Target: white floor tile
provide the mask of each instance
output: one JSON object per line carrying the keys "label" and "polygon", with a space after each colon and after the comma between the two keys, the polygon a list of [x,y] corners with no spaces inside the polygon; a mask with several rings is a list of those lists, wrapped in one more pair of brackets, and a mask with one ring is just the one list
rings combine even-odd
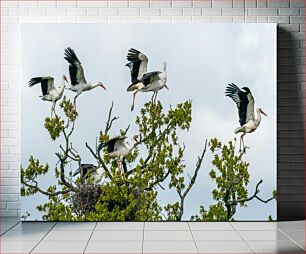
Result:
{"label": "white floor tile", "polygon": [[298,253],[304,253],[304,250],[297,245],[290,241],[272,241],[258,242],[254,242],[250,241],[252,242],[248,242],[253,249],[254,249],[256,253],[285,253],[289,254]]}
{"label": "white floor tile", "polygon": [[88,231],[93,230],[96,224],[96,222],[58,222],[54,227],[52,230],[53,231],[71,231],[75,230],[78,231],[83,230]]}
{"label": "white floor tile", "polygon": [[168,231],[162,230],[164,231],[145,231],[144,234],[144,240],[147,241],[192,241],[193,239],[190,231]]}
{"label": "white floor tile", "polygon": [[76,242],[80,241],[80,242],[84,241],[84,242],[89,240],[90,236],[92,233],[92,231],[78,231],[72,230],[74,231],[50,231],[43,240],[44,241],[48,241],[59,242],[63,241]]}
{"label": "white floor tile", "polygon": [[89,243],[86,249],[85,253],[96,253],[94,254],[101,253],[142,253],[142,242],[115,242],[111,241],[113,242],[89,242]]}
{"label": "white floor tile", "polygon": [[228,222],[189,222],[189,223],[191,230],[213,230],[222,231],[235,230],[232,225]]}
{"label": "white floor tile", "polygon": [[236,230],[262,230],[260,231],[267,230],[275,230],[275,227],[269,222],[231,222],[231,223]]}
{"label": "white floor tile", "polygon": [[95,230],[113,230],[117,231],[124,230],[130,230],[128,231],[135,230],[140,230],[142,231],[144,226],[144,222],[98,222],[96,227]]}
{"label": "white floor tile", "polygon": [[84,250],[86,246],[87,242],[80,242],[82,241],[76,242],[63,241],[61,242],[40,242],[39,244],[31,253],[78,253],[83,253]]}
{"label": "white floor tile", "polygon": [[143,253],[151,253],[149,254],[156,253],[177,253],[175,254],[182,253],[186,253],[190,254],[194,253],[198,253],[197,250],[195,243],[192,241],[186,241],[182,242],[176,241],[174,242],[144,242],[143,249]]}
{"label": "white floor tile", "polygon": [[299,231],[297,230],[293,230],[291,231],[282,231],[285,235],[289,236],[291,239],[292,240],[299,244],[301,247],[305,249],[305,231],[303,230]]}
{"label": "white floor tile", "polygon": [[20,223],[19,223],[14,227],[10,230],[17,231],[23,231],[21,230],[28,231],[49,231],[55,224],[55,222],[22,222]]}
{"label": "white floor tile", "polygon": [[150,230],[188,230],[188,231],[190,230],[187,222],[145,222],[145,228],[144,226],[145,231]]}
{"label": "white floor tile", "polygon": [[268,231],[262,231],[256,230],[258,231],[239,231],[239,232],[243,238],[247,241],[276,241],[289,240],[289,238],[279,231],[278,230]]}
{"label": "white floor tile", "polygon": [[282,230],[304,230],[305,232],[305,221],[290,221],[286,222],[278,222],[276,223],[276,227]]}
{"label": "white floor tile", "polygon": [[90,240],[91,241],[95,242],[104,241],[142,241],[143,239],[143,231],[129,231],[125,230],[127,231],[94,231]]}
{"label": "white floor tile", "polygon": [[196,242],[197,241],[242,241],[242,239],[236,231],[192,231],[193,236]]}
{"label": "white floor tile", "polygon": [[48,232],[32,231],[8,231],[8,232],[1,236],[1,241],[14,242],[37,242],[41,240],[47,233]]}
{"label": "white floor tile", "polygon": [[204,241],[206,242],[196,242],[196,244],[198,248],[200,253],[253,253],[252,249],[244,242],[243,241],[237,242],[208,242]]}
{"label": "white floor tile", "polygon": [[36,246],[37,242],[36,241],[34,242],[1,242],[1,249],[0,253],[28,253]]}

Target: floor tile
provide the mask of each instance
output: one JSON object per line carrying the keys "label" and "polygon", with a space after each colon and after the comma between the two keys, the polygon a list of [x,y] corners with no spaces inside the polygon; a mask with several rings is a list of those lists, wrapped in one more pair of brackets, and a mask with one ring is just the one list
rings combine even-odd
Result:
{"label": "floor tile", "polygon": [[113,242],[89,242],[89,243],[86,249],[85,253],[142,253],[142,243],[141,241],[137,242],[115,242],[111,241]]}
{"label": "floor tile", "polygon": [[4,241],[11,242],[29,242],[40,241],[47,233],[48,232],[32,231],[10,231],[1,236],[1,241],[4,242]]}
{"label": "floor tile", "polygon": [[253,253],[252,249],[243,241],[237,242],[208,242],[204,241],[206,242],[196,242],[196,244],[198,248],[200,253]]}
{"label": "floor tile", "polygon": [[96,222],[58,222],[54,227],[52,230],[53,231],[70,231],[77,230],[75,231],[83,230],[88,231],[93,230],[96,224]]}
{"label": "floor tile", "polygon": [[21,230],[28,231],[49,231],[55,224],[55,222],[22,222],[20,223],[19,223],[14,227],[10,230],[17,231],[23,231]]}
{"label": "floor tile", "polygon": [[188,230],[188,231],[190,230],[187,222],[145,222],[145,226],[144,229],[147,230]]}
{"label": "floor tile", "polygon": [[130,230],[128,231],[135,230],[140,230],[142,231],[144,226],[144,222],[98,222],[96,227],[95,230],[118,230],[116,231],[125,230]]}
{"label": "floor tile", "polygon": [[278,222],[276,223],[276,227],[282,230],[305,230],[305,221],[287,221],[289,222],[285,221],[287,222]]}
{"label": "floor tile", "polygon": [[94,231],[90,240],[91,241],[95,242],[104,241],[142,241],[143,239],[143,231]]}
{"label": "floor tile", "polygon": [[194,253],[198,253],[197,250],[195,243],[192,241],[188,241],[182,242],[176,241],[174,242],[144,242],[143,249],[143,253],[170,253],[177,253],[175,254],[182,253],[186,253],[190,254]]}
{"label": "floor tile", "polygon": [[235,230],[232,225],[228,222],[189,222],[189,227],[190,225],[191,230],[217,230],[222,231],[227,230],[225,231],[231,230]]}
{"label": "floor tile", "polygon": [[258,231],[239,231],[239,232],[243,238],[247,241],[274,241],[289,240],[289,238],[279,231],[278,230],[268,231],[262,231],[256,230]]}
{"label": "floor tile", "polygon": [[242,241],[242,239],[236,231],[192,231],[193,236],[196,242],[197,241]]}
{"label": "floor tile", "polygon": [[291,239],[292,240],[299,244],[301,247],[305,249],[305,231],[301,230],[302,231],[295,230],[291,230],[293,231],[282,231],[285,235],[289,236]]}
{"label": "floor tile", "polygon": [[190,231],[168,231],[162,230],[164,231],[145,231],[144,234],[144,241],[191,241],[193,240],[192,235]]}
{"label": "floor tile", "polygon": [[289,254],[300,253],[304,253],[304,250],[297,245],[290,241],[267,241],[263,242],[257,241],[259,242],[255,242],[249,241],[251,242],[248,242],[252,248],[253,248],[256,253],[285,253]]}
{"label": "floor tile", "polygon": [[37,242],[36,241],[34,242],[1,242],[1,249],[0,253],[28,253],[36,246]]}
{"label": "floor tile", "polygon": [[14,223],[21,222],[20,218],[14,217],[1,217],[0,220],[0,224],[5,223]]}
{"label": "floor tile", "polygon": [[78,231],[72,230],[74,231],[50,231],[43,240],[44,241],[51,241],[56,242],[67,241],[71,242],[84,241],[88,241],[92,233],[92,231]]}
{"label": "floor tile", "polygon": [[83,253],[84,250],[86,246],[87,242],[80,242],[82,241],[75,242],[64,241],[60,242],[40,242],[36,248],[31,253],[78,253]]}
{"label": "floor tile", "polygon": [[269,222],[231,222],[231,223],[236,230],[262,230],[260,231],[267,230],[275,230],[275,227]]}

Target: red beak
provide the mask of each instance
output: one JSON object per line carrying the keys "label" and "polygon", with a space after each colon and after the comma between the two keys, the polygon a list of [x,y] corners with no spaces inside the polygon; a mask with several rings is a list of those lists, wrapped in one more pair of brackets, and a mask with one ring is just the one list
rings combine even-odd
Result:
{"label": "red beak", "polygon": [[261,110],[260,111],[263,115],[267,116],[267,114]]}
{"label": "red beak", "polygon": [[105,90],[107,90],[105,86],[101,83],[100,82],[100,86]]}

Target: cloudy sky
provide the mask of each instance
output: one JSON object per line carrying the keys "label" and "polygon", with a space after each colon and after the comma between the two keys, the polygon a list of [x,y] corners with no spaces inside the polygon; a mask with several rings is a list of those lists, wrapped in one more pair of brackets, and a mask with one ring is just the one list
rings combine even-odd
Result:
{"label": "cloudy sky", "polygon": [[[93,145],[100,129],[104,127],[109,107],[113,100],[115,105],[114,112],[120,118],[113,127],[111,134],[115,135],[119,129],[131,125],[129,136],[136,132],[135,120],[142,105],[152,97],[150,93],[139,94],[134,112],[130,112],[132,97],[126,90],[130,82],[129,70],[125,67],[127,50],[132,47],[144,52],[149,58],[148,71],[161,70],[163,60],[168,62],[168,86],[171,90],[162,90],[157,97],[166,107],[191,99],[193,103],[193,120],[189,133],[180,133],[180,140],[186,144],[185,159],[188,173],[192,174],[197,157],[201,153],[205,139],[217,137],[224,143],[235,138],[234,129],[239,126],[236,104],[224,95],[226,84],[234,82],[240,87],[249,86],[255,99],[255,107],[260,107],[267,113],[257,131],[245,137],[245,144],[250,147],[245,158],[249,162],[250,182],[248,189],[251,194],[257,182],[263,178],[260,195],[264,198],[268,198],[276,186],[276,24],[23,24],[21,33],[22,61],[22,81],[21,85],[22,99],[21,113],[22,121],[22,165],[25,166],[30,155],[40,159],[41,163],[48,162],[51,167],[55,166],[56,158],[54,154],[58,149],[59,141],[52,142],[43,126],[45,117],[50,115],[50,103],[41,101],[38,97],[41,92],[39,86],[31,88],[27,86],[28,80],[35,76],[54,76],[56,84],[60,84],[62,74],[68,75],[68,64],[63,58],[65,48],[69,46],[75,50],[84,68],[87,81],[92,82],[101,81],[107,85],[107,91],[98,88],[79,97],[78,102],[79,117],[73,138],[73,142],[82,156],[84,162],[95,163],[84,145],[86,141]],[[208,175],[211,168],[211,153],[207,152],[196,183],[186,200],[184,220],[188,220],[191,215],[198,213],[200,205],[207,207],[213,203],[211,192],[215,186]],[[254,200],[245,208],[238,209],[235,218],[243,220],[266,220],[270,214],[276,219],[276,201],[264,204]],[[30,219],[40,219],[41,215],[36,210],[36,205],[46,201],[44,196],[38,194],[32,197],[22,198],[22,213],[29,211],[31,215]],[[178,199],[176,192],[160,190],[159,199],[162,205]],[[45,188],[55,181],[52,172],[40,179],[41,187]],[[73,94],[67,90],[66,96],[73,99]]]}

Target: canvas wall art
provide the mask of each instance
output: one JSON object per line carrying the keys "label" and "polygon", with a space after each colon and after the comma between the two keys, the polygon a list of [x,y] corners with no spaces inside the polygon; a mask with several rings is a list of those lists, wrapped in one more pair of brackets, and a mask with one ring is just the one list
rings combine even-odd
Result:
{"label": "canvas wall art", "polygon": [[63,221],[220,221],[243,220],[276,220],[276,24],[23,24],[21,28],[21,92],[22,96],[21,117],[21,170],[22,220]]}

